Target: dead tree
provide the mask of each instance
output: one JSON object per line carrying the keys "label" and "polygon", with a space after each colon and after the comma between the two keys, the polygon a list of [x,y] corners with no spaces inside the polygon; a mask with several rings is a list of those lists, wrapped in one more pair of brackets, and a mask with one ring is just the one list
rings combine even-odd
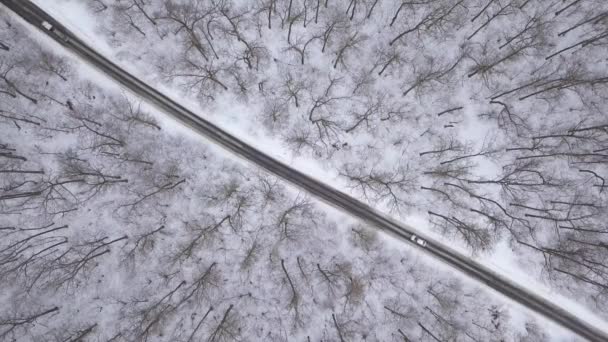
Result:
{"label": "dead tree", "polygon": [[[302,11],[294,14],[289,13],[287,20],[288,24],[287,41],[288,44],[291,44],[291,37],[292,31],[294,24],[295,24],[300,21],[305,21],[305,17],[304,16],[305,13],[306,12]],[[293,0],[290,0],[290,7],[288,8],[291,8],[291,4]]]}
{"label": "dead tree", "polygon": [[219,10],[224,20],[229,24],[226,26],[219,26],[218,30],[224,33],[228,37],[234,37],[243,47],[243,51],[238,59],[244,61],[248,68],[258,70],[260,65],[267,57],[267,49],[260,43],[247,38],[243,27],[247,27],[248,21],[247,12],[235,13],[231,13],[232,11],[228,6],[224,6]]}
{"label": "dead tree", "polygon": [[7,235],[2,237],[8,242],[7,245],[1,247],[0,254],[0,276],[4,279],[19,279],[24,281],[24,283],[35,282],[35,278],[28,279],[28,269],[31,274],[35,273],[35,270],[42,269],[47,260],[53,255],[60,252],[68,240],[65,236],[57,235],[62,233],[64,229],[67,229],[67,225],[56,227],[52,223],[41,227],[29,228],[5,227],[1,230],[8,231]]}
{"label": "dead tree", "polygon": [[91,0],[89,3],[89,5],[95,13],[97,13],[105,11],[108,7],[104,2],[103,0]]}
{"label": "dead tree", "polygon": [[114,118],[127,124],[128,131],[132,130],[136,127],[152,128],[156,130],[160,131],[161,127],[155,118],[141,108],[141,103],[134,103],[126,98],[122,98],[117,100],[114,106],[121,109],[120,114],[116,114],[110,113]]}
{"label": "dead tree", "polygon": [[373,120],[379,120],[387,115],[383,114],[387,111],[384,107],[386,100],[385,96],[381,94],[374,94],[374,95],[366,97],[364,101],[363,106],[359,111],[358,107],[349,114],[353,116],[354,123],[345,128],[345,133],[350,133],[356,130],[360,125],[365,124],[366,129],[370,130]]}
{"label": "dead tree", "polygon": [[183,33],[185,36],[185,51],[188,52],[194,49],[205,62],[209,62],[211,52],[216,59],[220,59],[212,43],[211,39],[210,24],[220,16],[219,9],[215,4],[208,5],[205,1],[197,0],[189,3],[169,2],[165,3],[165,13],[157,18],[157,20],[165,20],[176,25],[175,34]]}
{"label": "dead tree", "polygon": [[68,81],[68,77],[70,76],[70,65],[68,61],[64,58],[48,52],[44,50],[40,50],[38,53],[39,61],[37,65],[38,69],[52,77],[59,77],[63,82]]}
{"label": "dead tree", "polygon": [[218,62],[214,63],[209,63],[201,64],[189,59],[183,60],[182,68],[171,72],[168,76],[169,78],[182,80],[182,84],[200,95],[200,96],[213,99],[213,95],[219,90],[227,91],[228,87],[221,78],[234,72],[230,67]]}
{"label": "dead tree", "polygon": [[380,244],[377,232],[376,230],[363,226],[357,226],[352,228],[351,229],[351,238],[356,246],[360,246],[367,252],[371,251]]}
{"label": "dead tree", "polygon": [[240,334],[240,330],[239,326],[238,319],[235,314],[231,312],[234,306],[232,303],[226,310],[223,315],[222,318],[217,326],[213,331],[207,340],[209,342],[222,341],[233,340],[237,340]]}
{"label": "dead tree", "polygon": [[129,237],[127,235],[108,241],[109,237],[105,237],[88,241],[84,241],[83,243],[75,244],[69,248],[57,258],[51,260],[35,277],[36,278],[43,276],[47,277],[48,279],[45,285],[57,289],[77,283],[81,275],[90,271],[97,266],[96,259],[106,254],[110,253],[110,246],[121,241],[125,240]]}
{"label": "dead tree", "polygon": [[520,44],[526,40],[530,40],[534,39],[539,34],[544,35],[547,29],[548,23],[544,21],[541,13],[536,13],[529,17],[525,23],[523,28],[512,34],[505,36],[505,42],[498,47],[499,50],[504,48],[509,45],[515,43],[520,43]]}
{"label": "dead tree", "polygon": [[345,60],[348,53],[352,50],[356,50],[359,46],[362,43],[368,39],[365,35],[355,31],[354,33],[350,34],[347,38],[340,42],[336,51],[336,58],[334,62],[333,67],[335,69],[337,68],[338,64],[342,65],[345,69],[347,66]]}
{"label": "dead tree", "polygon": [[[511,238],[519,239],[524,234],[533,234],[534,226],[528,219],[506,209],[506,205],[502,204],[499,200],[494,199],[486,195],[480,195],[470,188],[464,185],[449,182],[445,182],[446,191],[441,191],[436,189],[430,189],[443,194],[457,209],[466,210],[478,215],[489,224],[495,234],[502,235],[503,232],[508,232]],[[456,193],[447,191],[458,190],[463,192],[469,197],[455,202]],[[510,207],[520,207],[511,203]]]}
{"label": "dead tree", "polygon": [[409,171],[407,166],[402,166],[393,171],[375,171],[373,168],[368,171],[362,168],[358,168],[353,166],[346,166],[339,174],[349,182],[349,187],[359,192],[369,202],[387,202],[392,209],[398,209],[404,205],[408,205],[407,194],[415,189],[416,176]]}
{"label": "dead tree", "polygon": [[418,154],[422,157],[427,155],[437,159],[442,158],[446,154],[453,153],[464,152],[466,146],[461,142],[454,137],[452,135],[448,140],[444,139],[440,139],[437,144],[433,148],[433,150],[424,151]]}
{"label": "dead tree", "polygon": [[248,247],[244,256],[240,264],[240,268],[243,270],[249,270],[255,263],[259,258],[262,252],[263,247],[257,240],[252,243],[250,247]]}
{"label": "dead tree", "polygon": [[345,22],[344,22],[342,17],[337,16],[333,16],[326,21],[320,35],[323,42],[321,52],[324,53],[334,33],[339,32],[343,30],[347,27]]}
{"label": "dead tree", "polygon": [[0,329],[2,329],[0,333],[0,338],[7,338],[22,335],[16,332],[21,329],[28,329],[28,326],[32,325],[36,325],[38,320],[48,315],[54,314],[59,311],[59,307],[54,307],[49,309],[44,309],[38,312],[27,314],[23,316],[19,316],[10,318],[0,318]]}
{"label": "dead tree", "polygon": [[279,241],[296,241],[301,237],[305,235],[305,232],[311,228],[311,226],[316,226],[312,209],[312,204],[304,197],[299,196],[285,208],[280,210],[272,227],[278,230]]}
{"label": "dead tree", "polygon": [[165,294],[159,299],[140,301],[139,302],[147,304],[141,308],[138,308],[136,312],[136,317],[137,323],[133,330],[133,336],[145,342],[151,334],[159,329],[162,331],[162,322],[176,311],[176,307],[173,298],[175,295],[186,283],[185,281],[181,281],[177,286]]}
{"label": "dead tree", "polygon": [[213,306],[211,306],[205,314],[199,321],[196,326],[193,330],[187,341],[188,342],[192,342],[198,331],[205,320],[208,316],[211,311],[213,310]]}
{"label": "dead tree", "polygon": [[341,79],[339,78],[330,77],[328,85],[324,89],[321,94],[314,94],[312,89],[311,92],[310,90],[312,103],[310,108],[308,111],[308,121],[315,126],[317,130],[318,137],[325,146],[330,145],[330,141],[333,139],[338,140],[338,132],[340,129],[340,125],[338,121],[329,117],[332,108],[341,102],[346,100],[349,97],[336,94],[336,88],[340,86]]}
{"label": "dead tree", "polygon": [[473,223],[468,223],[454,216],[449,216],[431,211],[428,211],[428,214],[439,219],[439,221],[433,222],[438,225],[444,232],[458,236],[474,251],[485,250],[489,248],[492,244],[490,234],[485,230],[478,227]]}
{"label": "dead tree", "polygon": [[434,334],[426,327],[420,322],[418,322],[418,324],[423,331],[424,332],[433,338],[435,341],[440,342],[444,342],[444,341],[440,339]]}
{"label": "dead tree", "polygon": [[469,151],[470,149],[465,147],[464,151],[466,154],[455,156],[442,161],[438,164],[442,165],[476,157],[486,157],[491,156],[495,154],[500,151],[495,147],[495,145],[492,141],[492,137],[486,137],[483,142],[481,147],[475,152]]}
{"label": "dead tree", "polygon": [[414,64],[413,69],[414,80],[409,87],[406,88],[403,92],[404,97],[414,90],[418,93],[422,93],[425,87],[429,86],[433,82],[441,82],[448,78],[463,59],[463,55],[460,55],[455,62],[447,65],[440,63],[434,58],[429,56],[425,56],[422,68],[419,68],[415,62]]}
{"label": "dead tree", "polygon": [[390,41],[388,45],[392,45],[401,40],[407,35],[414,32],[422,33],[442,30],[450,23],[459,27],[457,8],[461,7],[464,0],[459,0],[457,1],[451,1],[454,3],[448,3],[432,10],[422,17],[414,26],[403,31]]}
{"label": "dead tree", "polygon": [[[517,10],[515,0],[511,0],[511,1],[504,5],[497,1],[499,8],[492,14],[488,14],[486,19],[478,28],[473,31],[473,33],[468,36],[467,40],[473,39],[472,38],[483,29],[489,25],[492,21],[501,16],[510,15],[513,11]],[[486,6],[480,14],[484,12],[492,2],[493,4],[495,0],[490,0],[490,3]]]}
{"label": "dead tree", "polygon": [[155,234],[163,235],[164,225],[163,225],[158,228],[152,230],[148,232],[136,236],[131,248],[126,251],[127,260],[128,259],[134,260],[137,253],[144,255],[148,254],[154,249],[157,239]]}
{"label": "dead tree", "polygon": [[593,288],[599,294],[598,299],[605,301],[608,288],[608,275],[604,263],[604,258],[606,242],[601,240],[597,242],[597,234],[594,238],[595,241],[589,241],[584,237],[578,237],[571,233],[566,233],[561,241],[552,246],[537,246],[521,241],[520,244],[534,251],[542,254],[545,261],[544,266],[547,271],[551,272],[554,277],[559,276],[566,277],[569,281],[573,281],[584,284]]}
{"label": "dead tree", "polygon": [[320,283],[324,284],[326,289],[326,296],[328,300],[332,301],[336,299],[339,294],[338,291],[342,288],[341,275],[334,270],[323,268],[318,262],[316,265],[317,274],[320,279]]}
{"label": "dead tree", "polygon": [[308,46],[316,40],[320,39],[320,36],[313,36],[309,38],[300,37],[296,38],[294,42],[290,43],[288,48],[285,50],[289,51],[293,51],[297,53],[300,57],[300,61],[303,66],[305,63],[305,58],[307,55],[307,50]]}
{"label": "dead tree", "polygon": [[124,179],[122,176],[109,174],[102,169],[92,165],[87,161],[77,157],[79,156],[67,153],[65,157],[59,160],[62,167],[62,180],[77,180],[81,184],[79,193],[82,197],[78,202],[83,203],[105,191],[110,187],[123,183],[127,183],[129,179]]}
{"label": "dead tree", "polygon": [[217,288],[219,285],[221,274],[220,269],[219,271],[217,262],[213,262],[198,275],[186,286],[175,304],[176,309],[178,309],[183,305],[193,302],[198,304],[204,300],[210,300],[210,292],[212,288]]}
{"label": "dead tree", "polygon": [[555,16],[558,16],[565,11],[566,11],[580,2],[580,0],[573,0],[572,2],[555,12]]}
{"label": "dead tree", "polygon": [[290,291],[289,303],[287,307],[294,312],[294,325],[303,326],[304,323],[301,318],[300,313],[300,296],[296,288],[288,271],[285,266],[284,259],[281,259],[281,267],[289,285]]}
{"label": "dead tree", "polygon": [[285,103],[289,103],[292,99],[296,108],[300,107],[301,100],[303,96],[303,93],[311,87],[308,81],[297,76],[289,72],[287,72],[283,80],[283,83],[280,89],[281,96],[283,97]]}
{"label": "dead tree", "polygon": [[137,191],[136,192],[137,199],[120,205],[119,208],[127,208],[131,211],[134,210],[144,202],[150,198],[154,197],[161,193],[169,192],[174,189],[178,187],[186,181],[185,179],[175,181],[171,180],[163,184],[153,186],[152,188],[147,190],[144,194]]}
{"label": "dead tree", "polygon": [[375,48],[373,52],[374,60],[370,73],[378,70],[377,75],[381,76],[388,70],[399,70],[399,66],[405,61],[402,56],[402,52],[399,48],[392,46],[386,46],[382,45]]}
{"label": "dead tree", "polygon": [[343,337],[342,330],[339,323],[337,321],[334,313],[332,313],[332,319],[333,323],[338,335],[340,342],[345,342],[344,338]]}
{"label": "dead tree", "polygon": [[257,14],[260,15],[266,13],[265,16],[267,19],[267,23],[268,29],[272,29],[272,16],[273,10],[276,14],[276,0],[264,0],[257,9]]}
{"label": "dead tree", "polygon": [[502,108],[497,112],[493,112],[484,114],[480,114],[480,117],[485,117],[493,119],[497,121],[498,126],[508,132],[514,130],[516,137],[522,137],[530,133],[531,129],[527,121],[520,115],[514,113],[510,106],[503,102],[495,100],[491,100],[490,104],[498,105]]}
{"label": "dead tree", "polygon": [[602,31],[604,32],[597,33],[591,36],[577,42],[559,50],[551,54],[544,59],[549,60],[565,52],[577,48],[581,48],[579,50],[585,47],[590,46],[597,44],[608,37],[608,31]]}
{"label": "dead tree", "polygon": [[403,0],[399,6],[396,10],[393,16],[389,25],[389,26],[393,26],[393,25],[399,16],[402,10],[407,6],[412,10],[418,6],[427,6],[436,0],[411,1],[407,1]]}
{"label": "dead tree", "polygon": [[510,48],[507,53],[493,56],[485,51],[489,48],[487,45],[483,47],[484,52],[482,54],[483,58],[470,57],[476,64],[467,75],[469,78],[479,74],[486,78],[497,67],[502,64],[515,61],[519,58],[526,55],[531,50],[539,49],[545,44],[543,34],[538,32],[534,37],[527,39],[524,36],[519,42],[509,44]]}
{"label": "dead tree", "polygon": [[188,237],[188,241],[179,246],[173,258],[176,261],[181,261],[196,256],[197,250],[202,247],[210,245],[218,236],[220,233],[219,229],[221,228],[224,223],[230,221],[230,216],[226,216],[219,221],[219,222],[208,225],[204,227],[200,227],[199,225],[194,225],[190,227],[194,235]]}
{"label": "dead tree", "polygon": [[567,35],[570,32],[578,28],[588,24],[591,23],[592,25],[596,25],[607,18],[608,18],[608,12],[604,11],[596,15],[591,14],[593,15],[591,17],[585,18],[574,25],[565,30],[558,33],[558,36],[562,37]]}
{"label": "dead tree", "polygon": [[119,3],[115,5],[115,10],[119,13],[125,16],[128,21],[129,25],[135,29],[139,33],[144,36],[146,36],[144,29],[139,23],[137,19],[139,17],[144,19],[144,22],[148,23],[154,27],[158,26],[157,19],[153,13],[152,14],[153,9],[148,8],[149,3],[145,0],[126,0]]}
{"label": "dead tree", "polygon": [[26,99],[32,103],[36,105],[39,101],[32,96],[26,93],[17,82],[11,75],[14,71],[18,70],[18,64],[9,64],[8,61],[0,61],[0,95],[6,95],[13,98],[20,96]]}

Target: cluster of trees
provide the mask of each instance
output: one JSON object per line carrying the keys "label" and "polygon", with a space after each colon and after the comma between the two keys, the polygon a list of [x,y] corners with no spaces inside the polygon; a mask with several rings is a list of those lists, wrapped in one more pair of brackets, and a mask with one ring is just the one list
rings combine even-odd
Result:
{"label": "cluster of trees", "polygon": [[330,166],[354,195],[399,215],[421,212],[449,239],[456,238],[476,253],[490,253],[496,244],[508,241],[515,255],[538,266],[538,275],[594,307],[604,308],[608,298],[606,190],[608,140],[606,55],[608,40],[608,2],[601,0],[451,0],[447,1],[303,0],[216,1],[90,0],[91,7],[123,62],[146,61],[142,74],[158,74],[152,81],[184,89],[184,95],[199,99],[211,115],[221,116],[228,103],[244,103],[249,112],[239,113],[241,122],[255,132],[265,130],[282,141],[286,148]]}
{"label": "cluster of trees", "polygon": [[[264,173],[226,159],[181,132],[167,132],[152,110],[118,89],[103,88],[83,75],[87,71],[69,58],[52,52],[48,42],[34,41],[25,29],[0,7],[0,29],[2,81],[0,88],[0,341],[292,341],[440,341],[473,340],[546,341],[550,339],[536,321],[469,283],[462,282],[451,272],[409,252],[391,247],[372,229],[326,213],[323,207]],[[397,197],[379,175],[361,177],[360,182],[374,181],[366,190]],[[389,176],[393,182],[400,182],[399,169]],[[138,0],[128,10],[138,9],[144,3]],[[150,15],[150,25],[161,20]],[[431,266],[439,272],[427,272]]]}
{"label": "cluster of trees", "polygon": [[[556,1],[536,4],[527,1],[502,4],[490,2],[483,12],[488,18],[488,31],[496,20],[493,39],[474,36],[469,56],[474,62],[466,76],[469,80],[477,78],[475,102],[484,104],[476,115],[491,131],[492,144],[482,143],[469,147],[466,140],[450,136],[439,140],[420,157],[436,162],[427,172],[431,176],[432,186],[425,185],[423,189],[446,205],[441,213],[429,212],[433,221],[445,232],[460,236],[473,250],[491,249],[496,241],[507,240],[515,252],[536,261],[544,276],[553,284],[578,297],[583,292],[589,306],[603,305],[607,300],[608,280],[606,270],[608,222],[604,179],[608,173],[608,156],[604,153],[608,147],[608,120],[606,102],[608,89],[606,69],[601,67],[606,53],[608,22],[604,21],[607,8],[605,3],[598,2]],[[482,166],[489,161],[494,165],[489,168]]]}

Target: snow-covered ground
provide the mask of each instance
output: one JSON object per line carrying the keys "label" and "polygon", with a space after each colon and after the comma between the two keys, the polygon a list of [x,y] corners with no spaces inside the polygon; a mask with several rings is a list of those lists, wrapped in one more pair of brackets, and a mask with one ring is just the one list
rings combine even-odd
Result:
{"label": "snow-covered ground", "polygon": [[[274,136],[262,127],[254,112],[260,110],[250,101],[234,101],[234,97],[221,94],[213,105],[206,106],[168,83],[162,82],[162,77],[157,76],[157,69],[148,63],[153,60],[146,58],[158,52],[152,47],[143,47],[129,54],[124,48],[135,46],[129,42],[121,42],[111,47],[105,33],[112,29],[99,22],[99,17],[91,12],[90,4],[85,2],[65,1],[50,2],[38,1],[36,2],[73,30],[81,35],[95,47],[129,71],[158,86],[164,92],[201,115],[215,122],[225,129],[260,149],[342,190],[357,195],[343,178],[339,176],[336,164],[321,158],[313,158],[310,154],[302,153],[296,154],[284,144],[278,136]],[[500,242],[491,253],[484,253],[477,258],[480,262],[498,270],[510,278],[518,280],[521,284],[546,297],[565,305],[600,327],[604,322],[582,305],[566,298],[539,281],[538,276],[541,272],[540,266],[533,263],[522,263],[521,259],[516,257],[507,242]],[[464,118],[464,127],[457,132],[464,141],[483,141],[491,131],[492,124],[483,124],[474,116],[485,109],[476,110],[476,102],[466,100],[473,97],[471,93],[472,87],[461,87],[458,97],[470,116]],[[445,242],[468,254],[468,248],[460,241],[451,239],[430,228],[427,218],[421,212],[413,210],[399,217],[400,219],[438,240]],[[284,58],[279,41],[285,38],[276,33],[266,40],[274,58]],[[491,176],[497,173],[495,164],[484,160],[479,163],[486,166],[477,174]],[[167,39],[162,48],[169,51],[175,41]],[[315,63],[323,68],[323,56],[315,56],[308,59],[320,59]],[[385,163],[394,163],[397,159],[389,154]],[[378,208],[385,211],[389,208],[383,203],[375,203]],[[383,11],[380,5],[375,11]]]}
{"label": "snow-covered ground", "polygon": [[[366,158],[356,158],[357,152],[340,150],[329,153],[315,150],[296,153],[284,142],[287,131],[282,129],[268,130],[263,126],[259,117],[262,105],[256,100],[238,101],[233,95],[219,94],[213,103],[202,101],[162,77],[153,63],[161,55],[155,47],[145,48],[145,40],[140,44],[134,42],[108,43],[107,33],[100,29],[109,22],[100,21],[99,15],[93,15],[85,2],[61,1],[54,2],[36,1],[63,23],[86,38],[95,47],[129,71],[153,84],[170,96],[256,147],[342,190],[357,196],[361,196],[345,178],[340,176],[340,166],[346,162],[366,164]],[[513,245],[504,240],[496,243],[490,252],[478,252],[474,254],[475,258],[534,291],[565,307],[599,327],[604,326],[602,319],[589,310],[588,306],[567,298],[554,288],[555,284],[547,284],[539,280],[542,273],[541,265],[531,257],[530,261],[519,257],[521,251],[513,252]],[[456,240],[431,227],[426,212],[428,205],[416,203],[413,207],[391,212],[402,220],[438,240],[449,244],[464,253],[469,253],[469,247],[460,240]],[[486,109],[476,110],[476,101],[467,101],[475,91],[470,87],[461,91],[458,99],[467,109],[460,119],[464,128],[457,130],[461,139],[478,143],[487,136],[483,129],[489,129],[478,121],[476,114]],[[399,151],[406,153],[406,161],[412,154],[433,147],[424,145],[427,141],[421,141],[420,146],[416,145],[416,139],[405,139],[414,148],[400,150],[380,149],[380,157],[369,158],[371,163],[378,163],[379,169],[390,169],[394,163],[405,156],[399,156]],[[352,146],[357,143],[366,145],[394,143],[394,136],[390,134],[378,140],[373,134],[363,134],[345,138]],[[500,170],[492,160],[485,160],[477,166],[477,175],[491,177]],[[196,141],[204,141],[171,122],[163,120],[161,114],[157,116],[163,127],[171,127],[170,131],[178,135],[188,136]],[[112,83],[86,66],[80,66],[82,74],[94,77],[95,82],[112,89]],[[279,33],[267,41],[276,41],[275,46],[269,45],[269,50],[276,52],[273,56],[281,55],[280,39],[285,40]],[[388,212],[392,205],[384,201],[374,201],[374,205],[380,210]],[[321,66],[326,65],[329,58],[315,55],[315,63]],[[415,194],[414,200],[433,202],[433,198]],[[169,49],[177,41],[167,39],[165,49]],[[221,153],[223,158],[237,159],[213,148],[214,153]],[[429,106],[422,104],[415,109],[429,111]],[[425,260],[434,269],[441,269],[441,266]],[[549,332],[561,335],[561,330],[550,328]],[[424,168],[407,164],[416,171]],[[404,193],[399,193],[398,198],[406,199]],[[396,129],[401,129],[403,124],[395,124]],[[420,127],[414,127],[409,133],[415,132]],[[429,118],[419,117],[423,122]],[[298,116],[297,108],[293,115]],[[124,38],[119,34],[117,40]],[[153,108],[144,107],[152,112]],[[364,148],[364,153],[371,153]],[[138,50],[132,48],[139,45]]]}

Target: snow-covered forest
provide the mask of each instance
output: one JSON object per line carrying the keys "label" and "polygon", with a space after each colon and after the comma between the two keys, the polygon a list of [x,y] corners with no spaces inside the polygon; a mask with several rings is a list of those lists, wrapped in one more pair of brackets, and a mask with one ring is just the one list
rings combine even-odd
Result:
{"label": "snow-covered forest", "polygon": [[[271,139],[275,149],[306,161],[334,178],[325,180],[401,220],[420,215],[439,239],[465,248],[478,260],[497,258],[496,250],[507,251],[522,271],[604,318],[608,318],[608,211],[605,207],[608,196],[608,3],[602,0],[261,0],[257,1],[157,0],[66,0],[55,6],[82,6],[94,22],[86,33],[106,43],[114,61],[153,85],[167,89],[203,110],[202,115],[244,134],[244,140]],[[108,82],[99,82],[89,68],[0,8],[0,341],[547,341],[557,339],[555,329],[423,254],[339,213],[276,178],[237,159],[165,119],[163,114]]]}

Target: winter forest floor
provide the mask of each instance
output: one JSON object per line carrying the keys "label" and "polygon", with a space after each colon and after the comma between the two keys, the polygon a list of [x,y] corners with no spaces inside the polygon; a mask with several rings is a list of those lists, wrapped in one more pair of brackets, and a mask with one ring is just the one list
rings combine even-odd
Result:
{"label": "winter forest floor", "polygon": [[[83,1],[37,1],[120,65],[257,146],[400,219],[409,222],[482,261],[505,266],[507,272],[558,298],[569,298],[580,314],[608,318],[608,226],[607,198],[608,152],[608,5],[605,1],[475,0],[424,1],[340,0],[234,1],[87,0]],[[572,336],[459,276],[453,271],[349,218],[193,135],[91,70],[0,7],[0,288],[0,341],[309,341],[533,341],[574,340]]]}

